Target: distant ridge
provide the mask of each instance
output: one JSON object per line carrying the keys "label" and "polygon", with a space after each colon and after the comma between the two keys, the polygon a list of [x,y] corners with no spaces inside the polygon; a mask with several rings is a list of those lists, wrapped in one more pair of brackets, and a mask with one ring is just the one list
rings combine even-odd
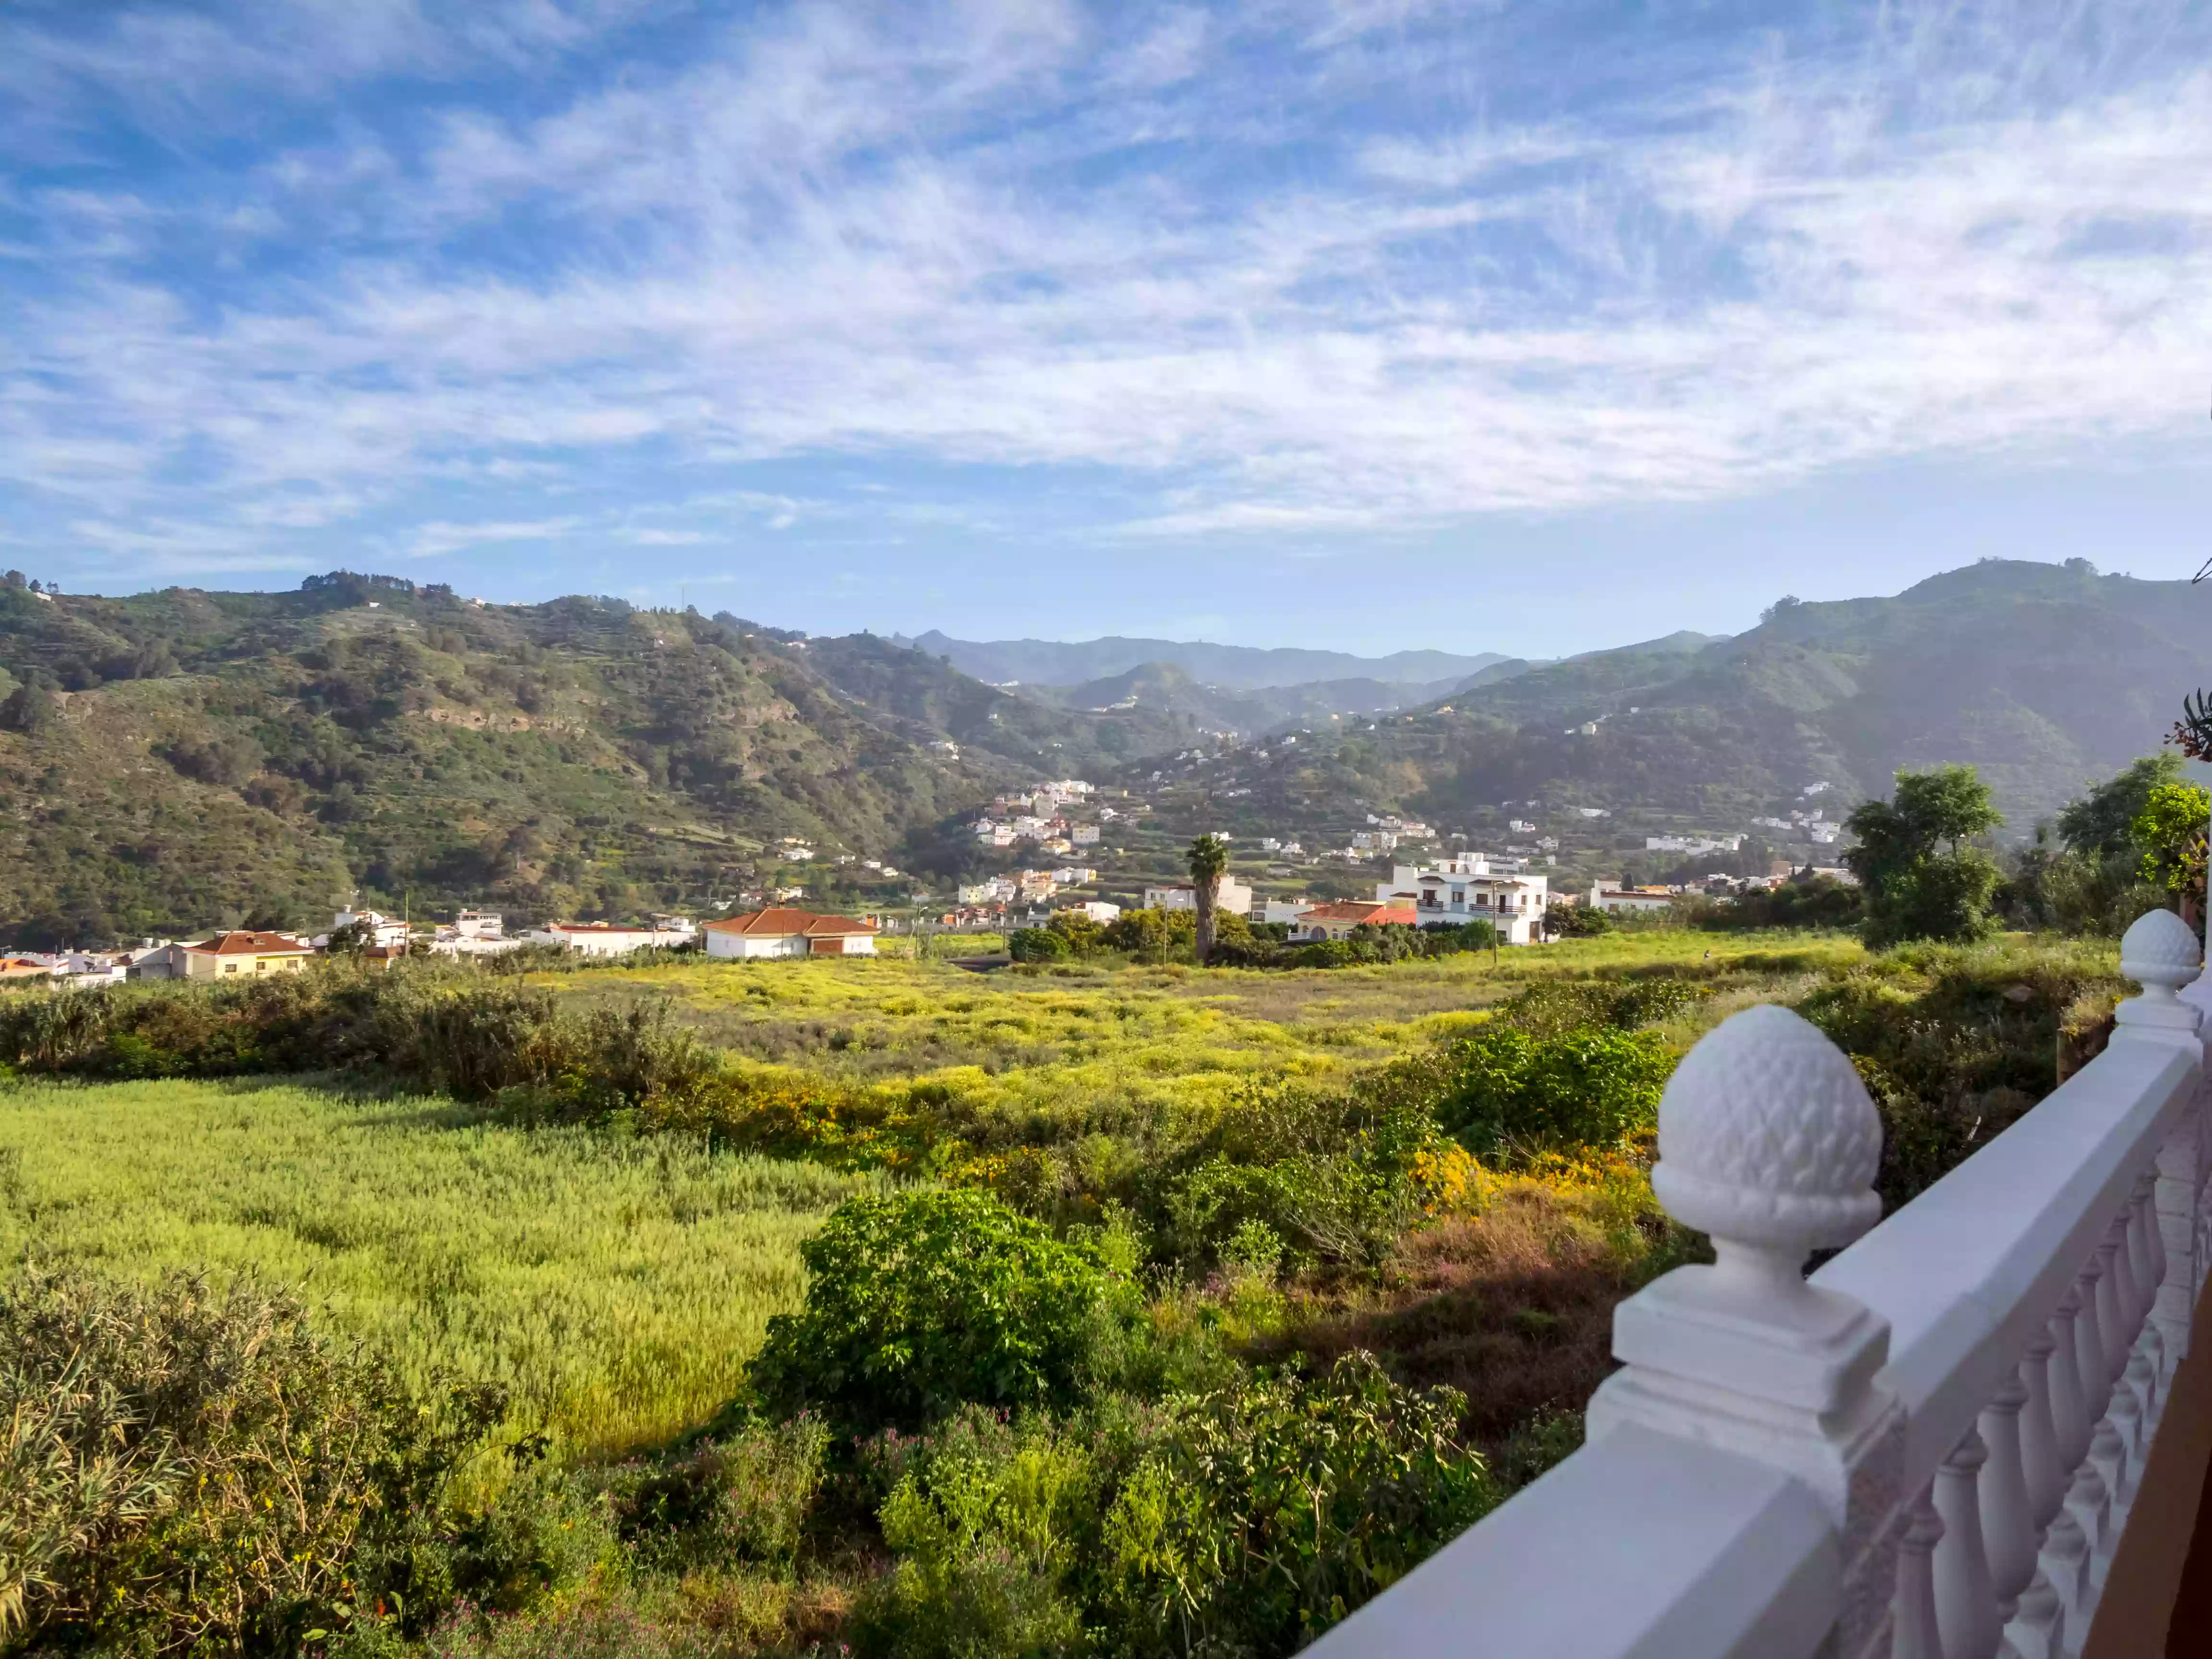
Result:
{"label": "distant ridge", "polygon": [[894,636],[894,641],[946,659],[961,672],[988,682],[1073,687],[1127,673],[1151,663],[1179,668],[1201,684],[1243,691],[1357,678],[1420,686],[1462,679],[1507,659],[1498,651],[1460,654],[1435,650],[1408,650],[1375,659],[1318,649],[1248,647],[1211,643],[1110,636],[1076,643],[1035,640],[963,641],[933,630],[915,637]]}

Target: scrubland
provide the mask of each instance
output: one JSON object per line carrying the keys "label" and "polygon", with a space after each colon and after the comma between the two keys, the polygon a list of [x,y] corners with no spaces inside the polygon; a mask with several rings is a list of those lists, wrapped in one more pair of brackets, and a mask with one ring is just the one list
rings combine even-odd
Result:
{"label": "scrubland", "polygon": [[[386,1366],[363,1397],[467,1423],[422,1537],[387,1538],[368,1498],[344,1547],[348,1589],[266,1595],[222,1639],[245,1650],[387,1655],[933,1653],[1285,1652],[1574,1447],[1619,1297],[1704,1247],[1658,1212],[1647,1181],[1658,1091],[1679,1054],[1726,1014],[1763,1000],[1795,1006],[1849,1050],[1885,1118],[1884,1199],[1901,1203],[2027,1108],[2093,1048],[2119,981],[2112,944],[2032,938],[1870,953],[1847,935],[1645,933],[1382,966],[1284,972],[1082,962],[975,975],[935,962],[680,963],[494,979],[432,967],[222,994],[149,989],[96,1006],[0,998],[0,1049],[21,1076],[0,1094],[0,1243],[36,1292],[90,1306],[118,1283],[172,1297],[177,1272],[289,1290],[321,1338]],[[0,1643],[59,1640],[73,1557]],[[95,1634],[93,1646],[159,1645],[175,1621],[157,1607]],[[0,1354],[21,1392],[52,1357]]]}

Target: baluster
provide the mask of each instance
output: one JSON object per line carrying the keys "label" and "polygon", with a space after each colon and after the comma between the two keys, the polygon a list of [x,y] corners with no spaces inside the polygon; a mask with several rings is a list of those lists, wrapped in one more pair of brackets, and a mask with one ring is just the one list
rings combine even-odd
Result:
{"label": "baluster", "polygon": [[2027,1397],[2019,1419],[2022,1471],[2028,1498],[2032,1535],[2039,1543],[2063,1503],[2068,1473],[2061,1460],[2051,1387],[2051,1358],[2059,1346],[2047,1328],[2029,1340],[2018,1370]]}
{"label": "baluster", "polygon": [[2007,1637],[2022,1659],[2063,1659],[2065,1629],[2063,1600],[2045,1573],[2039,1570],[2021,1595],[2018,1613],[2007,1629]]}
{"label": "baluster", "polygon": [[2162,1271],[2154,1265],[2152,1237],[2155,1231],[2153,1202],[2157,1178],[2154,1166],[2139,1176],[2132,1193],[2128,1237],[2131,1271],[2141,1305],[2139,1319],[2147,1322],[2156,1300],[2157,1288],[2162,1279]]}
{"label": "baluster", "polygon": [[2097,1306],[2099,1334],[2101,1338],[2106,1407],[2124,1367],[2126,1356],[2132,1345],[2135,1328],[2129,1322],[2129,1304],[2132,1299],[2124,1249],[2126,1220],[2124,1213],[2113,1217],[2096,1252],[2104,1270],[2098,1286]]}
{"label": "baluster", "polygon": [[2010,1621],[2035,1571],[2037,1531],[2027,1487],[2021,1444],[2022,1409],[2030,1395],[2015,1369],[2004,1376],[1989,1406],[1980,1413],[1978,1429],[1989,1456],[1978,1479],[1983,1539],[1999,1624]]}
{"label": "baluster", "polygon": [[2057,1432],[2062,1475],[2062,1502],[2073,1473],[2086,1456],[2093,1425],[2087,1406],[2087,1392],[2079,1365],[2081,1298],[2078,1285],[2070,1287],[2061,1299],[2048,1327],[2056,1344],[2050,1374],[2053,1423]]}
{"label": "baluster", "polygon": [[1946,1528],[1931,1497],[1923,1494],[1912,1508],[1898,1549],[1896,1588],[1893,1612],[1894,1624],[1893,1659],[1945,1659],[1937,1614],[1933,1557]]}
{"label": "baluster", "polygon": [[2092,1441],[2089,1462],[2102,1481],[2108,1500],[2108,1519],[2106,1532],[2100,1540],[2100,1559],[2108,1559],[2121,1531],[2135,1492],[2135,1476],[2118,1425],[2110,1416],[2100,1422]]}
{"label": "baluster", "polygon": [[2063,1602],[2064,1627],[2078,1638],[2087,1630],[2092,1595],[2088,1577],[2089,1542],[2076,1516],[2070,1508],[2062,1510],[2053,1522],[2040,1557],[2043,1577]]}
{"label": "baluster", "polygon": [[2121,1393],[2135,1400],[2136,1437],[2130,1449],[2140,1458],[2147,1454],[2164,1401],[2159,1390],[2157,1365],[2151,1354],[2140,1346],[2130,1357],[2122,1380]]}
{"label": "baluster", "polygon": [[[2105,1413],[2110,1393],[2110,1375],[2106,1372],[2099,1291],[2104,1275],[2103,1263],[2094,1253],[2081,1273],[2080,1305],[2074,1322],[2076,1364],[2085,1418],[2091,1430]],[[2083,1436],[2085,1452],[2087,1436]]]}
{"label": "baluster", "polygon": [[1934,1482],[1934,1501],[1944,1528],[1934,1557],[1936,1609],[1945,1659],[1990,1659],[2002,1628],[1981,1522],[1978,1476],[1988,1461],[1988,1451],[1978,1431],[1971,1428],[1940,1466]]}
{"label": "baluster", "polygon": [[[2103,1477],[2092,1460],[2077,1468],[2067,1498],[2067,1512],[2077,1525],[2087,1552],[2086,1588],[2079,1605],[2069,1607],[2069,1622],[2085,1631],[2103,1581],[2098,1565],[2112,1537],[2109,1495]],[[2059,1523],[2054,1522],[2054,1535]]]}

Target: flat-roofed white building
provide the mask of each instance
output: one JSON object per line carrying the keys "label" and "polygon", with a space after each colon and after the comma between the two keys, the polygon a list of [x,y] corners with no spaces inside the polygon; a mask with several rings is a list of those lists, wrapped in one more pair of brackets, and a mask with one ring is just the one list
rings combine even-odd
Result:
{"label": "flat-roofed white building", "polygon": [[1517,860],[1497,860],[1478,854],[1447,860],[1432,867],[1396,866],[1391,882],[1376,885],[1376,900],[1403,902],[1410,895],[1418,924],[1465,924],[1479,921],[1496,927],[1503,943],[1524,945],[1534,940],[1548,899],[1548,878],[1522,871]]}
{"label": "flat-roofed white building", "polygon": [[1593,886],[1584,902],[1592,908],[1619,914],[1643,914],[1662,910],[1675,902],[1678,896],[1666,888],[1609,888],[1601,884]]}
{"label": "flat-roofed white building", "polygon": [[[1192,884],[1183,883],[1162,885],[1147,885],[1144,890],[1144,908],[1170,910],[1195,909],[1195,894]],[[1252,902],[1252,890],[1247,884],[1224,874],[1218,881],[1215,908],[1219,911],[1243,915],[1249,915]]]}
{"label": "flat-roofed white building", "polygon": [[651,927],[551,923],[544,927],[531,929],[523,936],[527,943],[552,944],[592,956],[617,956],[653,946],[671,947],[689,942],[693,934]]}

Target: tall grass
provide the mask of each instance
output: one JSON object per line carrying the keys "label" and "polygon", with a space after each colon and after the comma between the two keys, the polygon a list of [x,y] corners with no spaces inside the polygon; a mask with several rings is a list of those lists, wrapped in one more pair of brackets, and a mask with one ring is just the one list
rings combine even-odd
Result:
{"label": "tall grass", "polygon": [[92,1086],[21,1085],[0,1094],[0,1261],[68,1261],[139,1280],[178,1265],[295,1285],[337,1328],[383,1347],[412,1380],[439,1366],[513,1390],[514,1429],[550,1433],[564,1450],[591,1456],[617,1455],[697,1425],[730,1398],[770,1316],[798,1305],[805,1288],[798,1245],[842,1198],[871,1183],[817,1165],[708,1153],[676,1137],[624,1140],[563,1127],[526,1131],[468,1120],[449,1105],[406,1099],[362,1104],[293,1086],[165,1081]]}

